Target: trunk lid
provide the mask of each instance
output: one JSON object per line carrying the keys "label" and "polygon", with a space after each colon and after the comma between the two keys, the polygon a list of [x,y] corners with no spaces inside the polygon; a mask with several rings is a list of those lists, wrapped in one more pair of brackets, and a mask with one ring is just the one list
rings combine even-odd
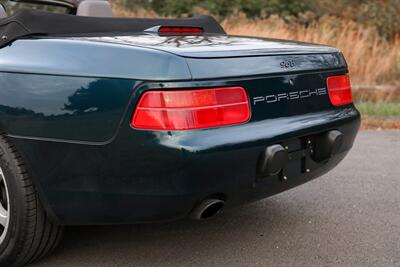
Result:
{"label": "trunk lid", "polygon": [[139,34],[116,36],[108,36],[86,37],[78,38],[94,41],[150,48],[159,50],[185,57],[194,58],[215,58],[238,57],[254,56],[300,54],[315,54],[338,53],[338,49],[322,45],[274,39],[267,39],[251,37],[247,37],[223,35],[209,35],[187,36],[160,36],[157,34],[143,34]]}
{"label": "trunk lid", "polygon": [[220,35],[180,36],[161,36],[153,34],[136,34],[138,35],[120,36],[84,37],[78,38],[98,42],[103,42],[157,50],[176,55],[185,58],[193,79],[209,79],[231,77],[235,77],[289,73],[303,71],[316,71],[347,68],[346,63],[341,53],[338,49],[327,46],[290,41],[244,37]]}

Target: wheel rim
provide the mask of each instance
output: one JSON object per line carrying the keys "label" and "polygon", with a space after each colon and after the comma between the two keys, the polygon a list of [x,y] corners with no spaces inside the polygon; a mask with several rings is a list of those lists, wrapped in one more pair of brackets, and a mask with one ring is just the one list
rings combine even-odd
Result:
{"label": "wheel rim", "polygon": [[0,244],[2,244],[5,239],[8,230],[10,218],[10,215],[9,210],[10,212],[9,194],[7,184],[2,170],[0,167]]}

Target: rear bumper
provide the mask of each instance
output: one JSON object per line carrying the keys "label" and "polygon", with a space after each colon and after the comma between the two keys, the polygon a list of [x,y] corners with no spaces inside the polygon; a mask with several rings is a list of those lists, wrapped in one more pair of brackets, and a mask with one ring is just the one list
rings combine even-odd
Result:
{"label": "rear bumper", "polygon": [[[175,132],[152,132],[122,129],[111,143],[102,145],[77,144],[18,139],[14,140],[28,163],[47,211],[61,224],[71,225],[82,224],[104,224],[153,222],[173,220],[187,216],[197,203],[207,197],[217,195],[224,198],[227,206],[234,206],[264,198],[281,192],[302,184],[322,175],[336,166],[346,155],[352,146],[360,125],[360,115],[353,105],[343,108],[293,117],[268,120],[237,126],[197,131]],[[260,155],[267,146],[325,132],[331,130],[338,130],[344,134],[344,141],[339,152],[327,161],[316,165],[310,172],[303,172],[300,168],[291,170],[291,176],[284,182],[278,175],[257,180],[257,164]]]}

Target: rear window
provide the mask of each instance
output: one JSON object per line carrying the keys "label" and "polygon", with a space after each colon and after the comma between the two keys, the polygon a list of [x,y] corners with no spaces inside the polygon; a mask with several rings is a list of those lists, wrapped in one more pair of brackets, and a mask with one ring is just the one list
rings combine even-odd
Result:
{"label": "rear window", "polygon": [[71,9],[65,6],[55,5],[43,3],[31,3],[31,1],[22,1],[4,0],[0,0],[0,2],[6,9],[7,15],[11,15],[15,13],[18,9],[22,8],[35,9],[33,10],[45,11],[54,13],[65,14],[69,14],[71,13]]}

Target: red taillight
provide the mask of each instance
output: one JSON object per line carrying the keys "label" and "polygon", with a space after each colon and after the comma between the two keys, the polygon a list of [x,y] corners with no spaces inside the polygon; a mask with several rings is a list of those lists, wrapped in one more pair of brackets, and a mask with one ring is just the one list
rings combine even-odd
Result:
{"label": "red taillight", "polygon": [[163,35],[189,35],[193,34],[195,35],[202,34],[204,31],[205,30],[201,27],[184,27],[166,26],[161,26],[159,29],[159,33]]}
{"label": "red taillight", "polygon": [[328,90],[331,103],[335,106],[339,106],[352,103],[353,102],[352,97],[350,78],[349,75],[342,75],[340,76],[336,76],[328,77],[327,82]]}
{"label": "red taillight", "polygon": [[208,128],[238,124],[247,122],[250,118],[250,109],[247,95],[245,90],[240,87],[231,87],[227,88],[221,88],[194,90],[164,91],[151,91],[144,93],[137,106],[131,121],[132,127],[140,129],[155,130],[184,130]]}

